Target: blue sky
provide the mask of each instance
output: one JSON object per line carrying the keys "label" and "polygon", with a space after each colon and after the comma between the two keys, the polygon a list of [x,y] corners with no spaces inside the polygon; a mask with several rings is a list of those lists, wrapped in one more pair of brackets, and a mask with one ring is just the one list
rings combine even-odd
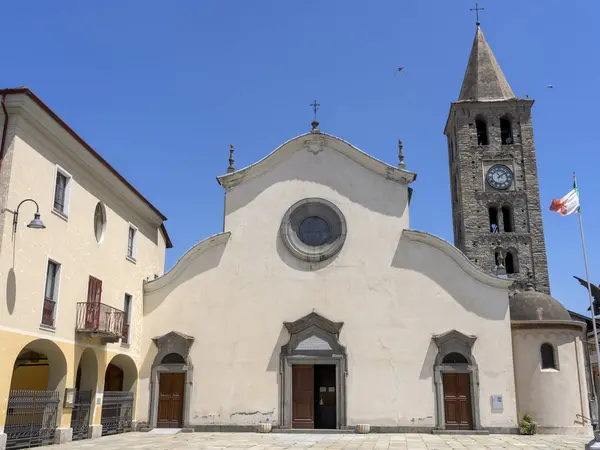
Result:
{"label": "blue sky", "polygon": [[[166,224],[176,246],[167,254],[167,269],[195,242],[222,230],[223,193],[214,178],[226,170],[229,143],[236,145],[236,167],[243,167],[257,161],[285,141],[310,129],[312,114],[309,104],[316,98],[322,106],[319,115],[322,131],[337,135],[382,160],[395,165],[398,137],[403,138],[407,167],[419,174],[411,207],[411,226],[452,240],[450,196],[446,140],[442,133],[451,101],[457,100],[475,30],[474,3],[469,0],[392,1],[322,0],[115,1],[92,2],[76,0],[52,2],[23,0],[4,4],[1,87],[28,86],[170,218]],[[592,282],[600,283],[600,208],[598,112],[600,60],[596,57],[600,28],[585,25],[584,18],[600,16],[600,2],[489,0],[480,2],[482,28],[516,95],[535,99],[534,126],[552,293],[569,308],[584,313],[588,295],[571,276],[584,274],[577,217],[563,218],[547,210],[552,198],[559,198],[571,188],[573,170],[578,173]],[[393,75],[398,66],[406,67],[405,74]]]}

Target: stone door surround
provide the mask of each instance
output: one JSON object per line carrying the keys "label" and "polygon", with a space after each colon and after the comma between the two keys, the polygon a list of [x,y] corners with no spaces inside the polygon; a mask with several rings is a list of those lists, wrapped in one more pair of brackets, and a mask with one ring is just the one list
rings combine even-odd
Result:
{"label": "stone door surround", "polygon": [[[185,428],[189,427],[189,415],[193,382],[193,367],[189,355],[190,348],[195,338],[175,331],[172,331],[162,336],[153,338],[153,341],[158,348],[158,352],[154,359],[151,370],[150,387],[151,398],[150,405],[150,421],[149,426],[153,428],[157,427],[159,390],[160,373],[185,373],[182,423],[182,427]],[[185,363],[163,363],[163,359],[168,355],[173,353],[181,356]]]}

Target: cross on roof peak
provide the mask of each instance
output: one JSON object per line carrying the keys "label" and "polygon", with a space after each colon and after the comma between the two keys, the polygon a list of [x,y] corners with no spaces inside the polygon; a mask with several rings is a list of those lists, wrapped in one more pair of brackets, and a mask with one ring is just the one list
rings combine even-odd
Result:
{"label": "cross on roof peak", "polygon": [[479,2],[475,2],[475,8],[471,8],[470,11],[475,11],[476,13],[476,25],[479,26],[480,24],[479,15],[479,11],[482,11],[486,8],[479,8],[478,3]]}

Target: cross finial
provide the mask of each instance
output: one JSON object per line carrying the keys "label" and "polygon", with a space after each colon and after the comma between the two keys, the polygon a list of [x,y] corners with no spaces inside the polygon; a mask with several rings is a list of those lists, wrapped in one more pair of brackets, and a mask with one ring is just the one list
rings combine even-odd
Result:
{"label": "cross finial", "polygon": [[317,118],[317,112],[319,108],[321,105],[317,103],[316,99],[310,106],[313,108],[314,115],[314,119],[316,122]]}
{"label": "cross finial", "polygon": [[398,156],[399,160],[398,167],[402,169],[403,169],[406,167],[404,162],[403,143],[401,139],[398,139],[398,151],[399,149]]}
{"label": "cross finial", "polygon": [[476,25],[479,26],[480,24],[479,15],[479,11],[483,11],[485,9],[483,8],[479,8],[478,3],[479,2],[476,2],[476,6],[475,8],[471,8],[470,11],[475,11],[476,13]]}
{"label": "cross finial", "polygon": [[319,108],[321,105],[317,103],[316,99],[310,106],[313,108],[314,115],[314,119],[312,123],[311,122],[312,128],[312,132],[317,133],[319,132],[319,123],[317,120],[317,112]]}
{"label": "cross finial", "polygon": [[229,153],[230,151],[229,158],[229,165],[227,169],[227,173],[231,173],[235,171],[234,164],[234,145],[232,144],[230,144],[230,148]]}

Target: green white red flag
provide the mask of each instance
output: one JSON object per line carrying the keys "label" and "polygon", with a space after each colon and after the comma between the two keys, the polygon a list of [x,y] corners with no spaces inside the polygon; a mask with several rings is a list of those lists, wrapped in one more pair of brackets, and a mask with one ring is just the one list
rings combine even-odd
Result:
{"label": "green white red flag", "polygon": [[579,194],[578,187],[574,181],[573,189],[563,197],[557,200],[552,200],[550,208],[551,211],[558,212],[560,215],[565,216],[572,214],[579,211],[580,204],[579,201]]}

